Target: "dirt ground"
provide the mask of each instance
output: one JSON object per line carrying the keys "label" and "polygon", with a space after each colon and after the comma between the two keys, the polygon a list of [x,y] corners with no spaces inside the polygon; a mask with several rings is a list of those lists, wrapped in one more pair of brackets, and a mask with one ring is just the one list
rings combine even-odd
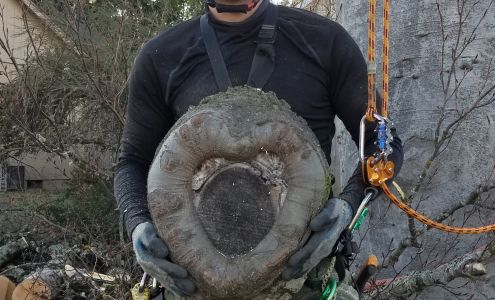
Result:
{"label": "dirt ground", "polygon": [[[42,269],[54,269],[63,273],[59,287],[58,299],[130,299],[129,289],[140,279],[142,272],[134,260],[131,246],[128,241],[121,242],[118,235],[108,229],[108,225],[99,225],[103,222],[99,218],[78,220],[94,203],[85,204],[83,199],[75,198],[82,203],[67,200],[65,192],[48,192],[40,190],[28,190],[24,192],[12,192],[0,193],[0,249],[21,239],[29,245],[5,262],[0,253],[0,275],[6,276],[17,284],[31,274]],[[451,282],[448,286],[458,294],[455,294],[441,286],[430,287],[415,299],[494,299],[495,278],[489,275],[485,280],[471,280],[462,277]],[[114,278],[113,282],[104,282],[100,280],[68,276],[64,271],[66,264],[83,271],[103,273]],[[487,267],[489,274],[495,274],[495,263],[491,262]],[[73,209],[77,214],[66,214]]]}
{"label": "dirt ground", "polygon": [[[28,276],[45,269],[54,270],[61,274],[58,291],[58,299],[129,299],[129,292],[131,285],[136,282],[139,275],[139,270],[133,260],[129,242],[121,243],[118,239],[118,235],[113,235],[112,239],[102,239],[104,228],[99,235],[92,229],[94,224],[87,223],[83,225],[71,215],[65,215],[63,210],[69,207],[64,192],[50,192],[39,190],[28,190],[23,192],[6,192],[0,193],[0,247],[8,247],[18,241],[24,241],[25,247],[8,258],[0,258],[0,274],[7,277],[17,284]],[[65,271],[68,265],[84,272],[97,272],[111,276],[113,280],[109,282],[77,275],[70,275]]]}
{"label": "dirt ground", "polygon": [[48,192],[37,189],[21,192],[12,191],[0,193],[0,236],[4,237],[6,235],[16,234],[22,232],[26,232],[33,223],[32,212],[35,212],[37,207],[41,207],[56,200],[60,193]]}

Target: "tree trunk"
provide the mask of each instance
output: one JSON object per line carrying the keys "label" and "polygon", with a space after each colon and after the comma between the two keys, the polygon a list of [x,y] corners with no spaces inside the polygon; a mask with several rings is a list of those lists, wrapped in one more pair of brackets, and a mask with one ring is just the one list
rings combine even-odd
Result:
{"label": "tree trunk", "polygon": [[[397,127],[404,144],[405,162],[397,181],[406,193],[405,200],[418,210],[435,219],[459,226],[476,226],[494,222],[495,150],[495,106],[494,102],[495,78],[493,70],[495,54],[495,2],[488,0],[477,1],[465,0],[436,2],[432,0],[410,1],[400,0],[391,2],[390,87],[390,115]],[[487,244],[489,236],[455,236],[426,228],[416,221],[410,220],[395,207],[390,207],[387,199],[379,199],[372,204],[371,217],[367,227],[361,229],[360,236],[366,236],[361,247],[361,254],[373,253],[384,256],[388,269],[382,270],[380,277],[394,277],[403,267],[406,271],[432,269],[472,250],[476,243]],[[366,57],[367,49],[367,21],[368,1],[337,1],[338,20],[356,40]],[[353,170],[357,159],[357,150],[342,126],[338,126],[335,142],[333,169],[341,188]],[[476,299],[481,297],[479,293],[495,296],[495,286],[481,283],[474,293]],[[441,288],[429,288],[427,296],[439,298],[452,297]],[[377,36],[377,58],[381,57],[381,29]],[[381,28],[382,7],[379,3],[377,28]],[[381,91],[381,84],[376,87]]]}
{"label": "tree trunk", "polygon": [[159,148],[148,177],[148,197],[151,213],[159,233],[171,250],[171,258],[189,271],[196,281],[202,296],[208,299],[252,299],[277,280],[289,257],[303,245],[309,234],[308,223],[328,199],[331,183],[328,164],[316,138],[305,122],[291,111],[288,104],[277,99],[273,93],[264,93],[253,88],[239,87],[208,97],[178,120]]}

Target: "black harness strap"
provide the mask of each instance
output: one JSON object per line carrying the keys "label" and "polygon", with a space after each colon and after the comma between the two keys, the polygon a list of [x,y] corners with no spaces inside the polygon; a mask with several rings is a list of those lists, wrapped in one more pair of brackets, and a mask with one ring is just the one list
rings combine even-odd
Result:
{"label": "black harness strap", "polygon": [[263,25],[258,35],[257,41],[257,45],[251,67],[250,73],[247,82],[248,85],[261,89],[265,86],[274,70],[275,66],[275,55],[274,44],[276,36],[276,23],[278,15],[278,7],[274,5],[271,5],[266,13]]}
{"label": "black harness strap", "polygon": [[[249,85],[260,89],[264,87],[274,70],[275,66],[275,55],[274,44],[276,36],[276,23],[278,15],[278,6],[270,4],[267,8],[263,24],[256,41],[257,45],[254,55],[247,83]],[[215,32],[208,22],[208,15],[206,14],[200,18],[200,25],[203,38],[219,91],[225,91],[228,87],[232,86],[225,62],[222,55]]]}
{"label": "black harness strap", "polygon": [[208,23],[208,15],[206,14],[200,18],[200,26],[203,38],[207,51],[213,71],[214,75],[216,79],[217,85],[220,91],[226,91],[231,85],[231,81],[220,49],[215,32]]}

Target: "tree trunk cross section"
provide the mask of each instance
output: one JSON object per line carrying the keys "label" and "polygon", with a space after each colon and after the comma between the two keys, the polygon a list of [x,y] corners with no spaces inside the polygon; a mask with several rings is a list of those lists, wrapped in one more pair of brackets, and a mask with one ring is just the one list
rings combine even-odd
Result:
{"label": "tree trunk cross section", "polygon": [[234,167],[218,173],[215,177],[210,179],[202,192],[202,199],[197,209],[198,215],[207,234],[217,249],[224,254],[233,256],[245,253],[255,248],[270,230],[274,223],[275,211],[270,199],[270,191],[261,178],[248,168]]}
{"label": "tree trunk cross section", "polygon": [[158,148],[148,176],[148,199],[150,210],[158,232],[170,249],[170,256],[173,261],[186,268],[196,283],[203,299],[253,299],[261,295],[273,294],[272,287],[283,286],[277,291],[281,292],[286,284],[279,285],[279,276],[291,255],[304,244],[309,234],[308,226],[311,219],[321,208],[330,194],[331,178],[327,161],[314,134],[303,119],[294,114],[287,103],[279,99],[273,94],[246,87],[239,87],[208,97],[178,120]]}

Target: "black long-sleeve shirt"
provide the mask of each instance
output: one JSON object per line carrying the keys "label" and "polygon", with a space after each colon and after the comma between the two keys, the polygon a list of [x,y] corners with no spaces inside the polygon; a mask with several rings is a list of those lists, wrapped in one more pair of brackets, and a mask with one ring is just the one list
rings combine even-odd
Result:
{"label": "black long-sleeve shirt", "polygon": [[[199,18],[195,18],[165,31],[146,43],[136,59],[130,79],[127,118],[122,138],[119,160],[115,175],[115,195],[120,210],[124,217],[129,234],[139,223],[151,220],[148,208],[146,186],[147,174],[157,146],[177,119],[181,117],[191,105],[197,105],[203,98],[219,92],[200,31]],[[329,163],[332,140],[335,132],[334,117],[340,118],[356,143],[358,142],[360,120],[367,108],[367,67],[360,50],[348,33],[338,24],[327,19],[303,10],[280,6],[277,25],[275,69],[263,90],[275,92],[278,97],[287,101],[293,111],[305,119],[317,137]],[[210,24],[216,32],[220,46],[233,86],[246,84],[256,46],[255,42],[269,1],[265,0],[253,16],[240,23],[223,23],[210,16]],[[349,202],[355,210],[363,196],[364,185],[361,179],[360,167],[358,168],[339,197]],[[400,169],[403,155],[400,141],[396,136],[392,144],[394,151],[390,158],[396,163],[396,172]],[[366,151],[373,153],[372,136],[368,129]]]}

